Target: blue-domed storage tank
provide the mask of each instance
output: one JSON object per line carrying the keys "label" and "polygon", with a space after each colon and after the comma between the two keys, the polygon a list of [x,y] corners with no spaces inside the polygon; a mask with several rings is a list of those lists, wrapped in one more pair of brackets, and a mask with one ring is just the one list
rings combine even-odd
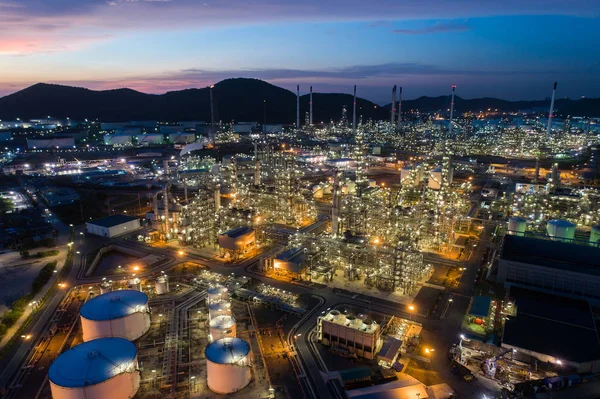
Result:
{"label": "blue-domed storage tank", "polygon": [[150,326],[150,316],[148,304],[148,297],[145,293],[135,290],[122,290],[104,293],[88,301],[81,307],[80,314],[84,342],[99,338],[112,337],[124,338],[132,341],[137,339],[147,332]]}
{"label": "blue-domed storage tank", "polygon": [[70,349],[59,356],[50,366],[48,374],[53,399],[121,399],[132,398],[136,393],[140,384],[140,375],[138,370],[137,351],[135,344],[125,339],[119,338],[102,338],[85,342]]}

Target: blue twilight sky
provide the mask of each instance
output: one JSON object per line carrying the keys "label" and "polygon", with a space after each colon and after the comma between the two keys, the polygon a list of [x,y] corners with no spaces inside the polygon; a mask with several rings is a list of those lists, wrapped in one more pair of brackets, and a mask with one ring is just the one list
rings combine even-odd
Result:
{"label": "blue twilight sky", "polygon": [[389,102],[391,85],[403,85],[404,98],[448,94],[451,84],[457,84],[457,94],[466,98],[489,96],[511,99],[541,99],[550,96],[554,80],[559,82],[558,96],[600,98],[600,0],[392,0],[57,0],[0,0],[0,95],[8,94],[40,81],[103,89],[129,87],[145,92],[158,93],[185,88],[206,86],[228,77],[256,77],[290,89],[300,83],[302,92],[307,92],[310,84],[318,92],[348,92],[357,83],[359,95],[381,103]]}

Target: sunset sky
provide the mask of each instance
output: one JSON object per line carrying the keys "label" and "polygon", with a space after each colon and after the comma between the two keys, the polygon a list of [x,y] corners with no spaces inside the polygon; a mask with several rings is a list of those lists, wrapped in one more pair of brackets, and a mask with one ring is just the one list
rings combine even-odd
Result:
{"label": "sunset sky", "polygon": [[457,84],[457,95],[467,98],[488,96],[510,99],[542,99],[550,96],[553,82],[559,81],[558,95],[562,97],[600,97],[600,0],[495,0],[343,0],[0,0],[0,97],[39,82],[57,83],[100,89],[128,87],[145,92],[158,93],[185,88],[206,86],[228,77],[256,77],[290,89],[299,83],[304,93],[311,84],[318,92],[350,92],[353,84],[358,84],[360,96],[381,103],[389,102],[390,88],[394,84],[403,86],[405,98],[448,94],[453,83]]}

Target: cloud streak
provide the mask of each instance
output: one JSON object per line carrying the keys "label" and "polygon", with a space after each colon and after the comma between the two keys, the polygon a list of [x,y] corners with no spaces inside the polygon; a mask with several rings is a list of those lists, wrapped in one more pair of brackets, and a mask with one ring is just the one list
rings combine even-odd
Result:
{"label": "cloud streak", "polygon": [[467,31],[471,29],[466,23],[437,23],[427,27],[416,29],[395,29],[391,31],[393,33],[409,35],[415,35],[432,34],[439,33],[458,32],[462,32]]}

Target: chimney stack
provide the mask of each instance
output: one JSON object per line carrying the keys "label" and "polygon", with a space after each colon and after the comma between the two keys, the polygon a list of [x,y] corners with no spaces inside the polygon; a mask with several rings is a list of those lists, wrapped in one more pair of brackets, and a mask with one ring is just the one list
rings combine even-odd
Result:
{"label": "chimney stack", "polygon": [[393,129],[395,122],[396,104],[396,85],[394,85],[392,91],[391,113],[391,118],[390,122],[391,124],[391,128]]}
{"label": "chimney stack", "polygon": [[310,90],[309,109],[309,123],[311,127],[313,124],[313,95],[312,86],[310,86]]}
{"label": "chimney stack", "polygon": [[554,82],[553,90],[552,95],[550,109],[548,119],[547,134],[546,132],[547,139],[549,139],[551,133],[553,116],[555,99],[556,90],[557,86],[557,82]]}
{"label": "chimney stack", "polygon": [[299,129],[300,129],[300,99],[299,88],[299,84],[297,87],[297,107],[296,128]]}

